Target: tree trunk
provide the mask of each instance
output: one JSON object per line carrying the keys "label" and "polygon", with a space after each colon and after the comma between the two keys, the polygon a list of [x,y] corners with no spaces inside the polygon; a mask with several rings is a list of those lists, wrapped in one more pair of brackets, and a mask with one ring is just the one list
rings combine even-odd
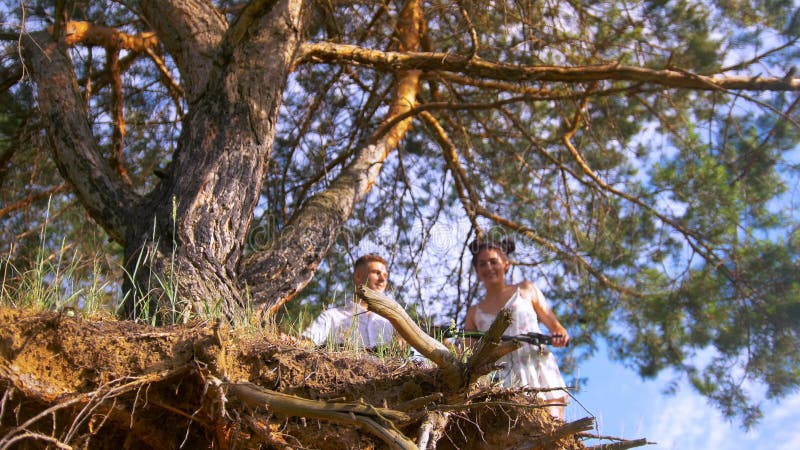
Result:
{"label": "tree trunk", "polygon": [[[147,198],[136,222],[136,230],[126,241],[126,264],[129,274],[142,261],[148,267],[141,274],[148,278],[150,272],[168,277],[165,286],[153,286],[152,281],[136,278],[136,294],[126,304],[126,312],[130,313],[131,303],[156,289],[161,295],[160,308],[175,306],[175,299],[168,294],[178,292],[180,304],[191,306],[192,312],[220,311],[230,319],[245,309],[247,300],[239,282],[237,272],[246,237],[261,190],[267,161],[271,153],[280,102],[300,30],[300,1],[285,0],[272,5],[267,2],[253,2],[253,10],[246,10],[221,38],[217,58],[224,62],[223,66],[212,65],[205,91],[193,106],[184,122],[175,157],[164,182]],[[206,66],[194,67],[186,63],[183,72],[202,73],[195,78],[204,79]],[[249,33],[247,41],[239,41],[238,33]],[[152,264],[142,256],[154,256]],[[153,15],[162,10],[154,7]]]}
{"label": "tree trunk", "polygon": [[143,307],[173,313],[180,304],[198,312],[213,308],[231,317],[246,305],[237,273],[245,239],[261,190],[266,164],[272,148],[280,101],[301,29],[301,0],[252,1],[226,30],[218,13],[203,2],[144,2],[144,9],[159,36],[168,36],[168,45],[188,47],[177,60],[184,82],[200,84],[189,89],[190,110],[183,123],[177,149],[165,177],[155,189],[142,198],[136,194],[111,169],[95,140],[64,44],[41,32],[25,42],[25,55],[39,90],[40,106],[58,166],[92,216],[125,248],[126,292],[122,312],[129,317]]}
{"label": "tree trunk", "polygon": [[[243,248],[259,197],[273,143],[280,102],[303,27],[300,0],[255,0],[247,4],[231,25],[209,4],[200,0],[184,2],[144,0],[141,9],[160,40],[175,58],[190,108],[184,120],[175,153],[163,179],[148,193],[141,197],[112,170],[92,132],[64,42],[43,33],[25,41],[25,53],[39,91],[39,99],[58,167],[92,215],[124,249],[124,296],[121,315],[159,320],[185,312],[222,312],[228,319],[242,314],[250,303],[269,315],[307,285],[358,201],[367,194],[377,179],[384,161],[410,129],[412,119],[392,120],[415,106],[421,72],[412,69],[397,74],[395,94],[386,121],[367,141],[330,187],[307,202],[287,227],[269,245],[242,261]],[[419,50],[424,23],[419,0],[408,0],[401,13],[397,31],[400,50]]]}

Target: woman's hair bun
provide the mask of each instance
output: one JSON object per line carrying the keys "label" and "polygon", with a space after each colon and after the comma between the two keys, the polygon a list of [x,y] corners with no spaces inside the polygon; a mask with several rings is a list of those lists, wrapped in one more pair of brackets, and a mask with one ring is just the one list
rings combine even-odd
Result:
{"label": "woman's hair bun", "polygon": [[483,242],[477,239],[474,239],[468,246],[468,247],[470,251],[473,255],[477,254],[481,249],[483,246]]}
{"label": "woman's hair bun", "polygon": [[484,239],[477,239],[471,242],[468,247],[470,251],[473,255],[477,255],[482,249],[500,249],[505,255],[509,255],[515,251],[516,247],[515,241],[509,237],[504,237],[499,239],[486,238]]}
{"label": "woman's hair bun", "polygon": [[516,246],[515,241],[511,238],[509,237],[505,237],[501,239],[500,244],[506,255],[508,255],[514,252],[516,248]]}

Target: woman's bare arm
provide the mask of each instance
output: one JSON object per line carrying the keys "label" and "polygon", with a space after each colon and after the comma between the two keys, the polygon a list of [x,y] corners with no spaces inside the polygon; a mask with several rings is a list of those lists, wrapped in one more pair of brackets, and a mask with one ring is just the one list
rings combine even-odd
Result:
{"label": "woman's bare arm", "polygon": [[525,297],[531,299],[535,311],[539,319],[547,328],[554,338],[553,345],[557,347],[563,347],[567,345],[569,341],[569,335],[567,330],[558,320],[544,296],[535,284],[527,280],[519,284],[520,289]]}

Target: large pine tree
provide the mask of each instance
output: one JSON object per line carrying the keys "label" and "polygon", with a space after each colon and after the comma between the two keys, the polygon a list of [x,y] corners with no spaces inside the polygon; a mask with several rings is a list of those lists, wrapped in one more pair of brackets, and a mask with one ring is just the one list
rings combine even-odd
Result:
{"label": "large pine tree", "polygon": [[[467,236],[450,236],[442,229],[462,217],[476,233],[514,233],[522,243],[519,261],[550,281],[545,289],[577,336],[578,352],[591,353],[602,337],[608,341],[613,355],[649,376],[674,367],[729,414],[741,414],[748,424],[759,415],[742,386],[742,379],[766,384],[769,396],[779,397],[797,389],[800,310],[796,198],[799,78],[794,76],[800,20],[792,2],[528,2],[417,1],[387,2],[144,0],[137,2],[89,1],[29,2],[3,12],[7,47],[3,57],[0,168],[5,264],[22,267],[42,242],[40,230],[47,221],[52,241],[66,235],[74,245],[115,254],[122,268],[123,314],[131,318],[145,310],[156,318],[175,308],[176,297],[194,314],[217,310],[231,318],[251,308],[266,318],[307,287],[321,293],[348,277],[349,251],[366,239],[392,258],[395,281],[409,300],[441,291],[447,314],[457,318],[475,293],[461,291],[468,269],[459,264]],[[427,264],[442,272],[442,279],[432,279]],[[314,277],[322,263],[332,269]]]}

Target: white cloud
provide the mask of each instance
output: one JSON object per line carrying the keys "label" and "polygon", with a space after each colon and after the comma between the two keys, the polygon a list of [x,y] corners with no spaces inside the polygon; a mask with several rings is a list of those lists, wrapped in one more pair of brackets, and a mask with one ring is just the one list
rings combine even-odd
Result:
{"label": "white cloud", "polygon": [[[588,382],[576,395],[576,399],[567,409],[568,421],[594,414],[597,420],[597,430],[600,434],[628,439],[646,438],[657,445],[644,447],[648,450],[698,450],[713,449],[748,450],[766,448],[777,450],[800,450],[800,422],[797,418],[797,413],[800,409],[800,391],[775,403],[766,402],[762,405],[764,416],[757,426],[748,432],[741,428],[737,421],[729,422],[701,396],[683,382],[675,395],[669,396],[661,393],[669,380],[669,376],[662,376],[655,380],[643,381],[631,371],[600,357],[596,357],[582,366],[577,376],[589,376]],[[600,442],[588,442],[592,445]]]}
{"label": "white cloud", "polygon": [[800,393],[797,393],[785,399],[779,404],[769,408],[769,412],[765,414],[764,423],[769,425],[769,431],[772,435],[770,439],[773,441],[772,447],[776,450],[793,450],[800,449],[800,421],[798,421],[797,415],[800,410]]}
{"label": "white cloud", "polygon": [[696,448],[693,444],[704,438],[709,428],[704,418],[702,401],[690,395],[679,395],[674,397],[659,397],[651,409],[656,415],[647,418],[647,423],[644,433],[649,441],[655,441],[663,449]]}
{"label": "white cloud", "polygon": [[781,403],[764,405],[765,415],[759,424],[747,433],[737,422],[728,421],[702,397],[684,387],[674,396],[659,397],[646,408],[650,411],[642,433],[651,441],[655,441],[658,445],[648,448],[653,450],[694,449],[737,449],[748,450],[756,448],[769,448],[783,450],[794,450],[800,448],[800,430],[797,426],[796,412],[800,409],[800,394],[796,394],[785,399]]}

